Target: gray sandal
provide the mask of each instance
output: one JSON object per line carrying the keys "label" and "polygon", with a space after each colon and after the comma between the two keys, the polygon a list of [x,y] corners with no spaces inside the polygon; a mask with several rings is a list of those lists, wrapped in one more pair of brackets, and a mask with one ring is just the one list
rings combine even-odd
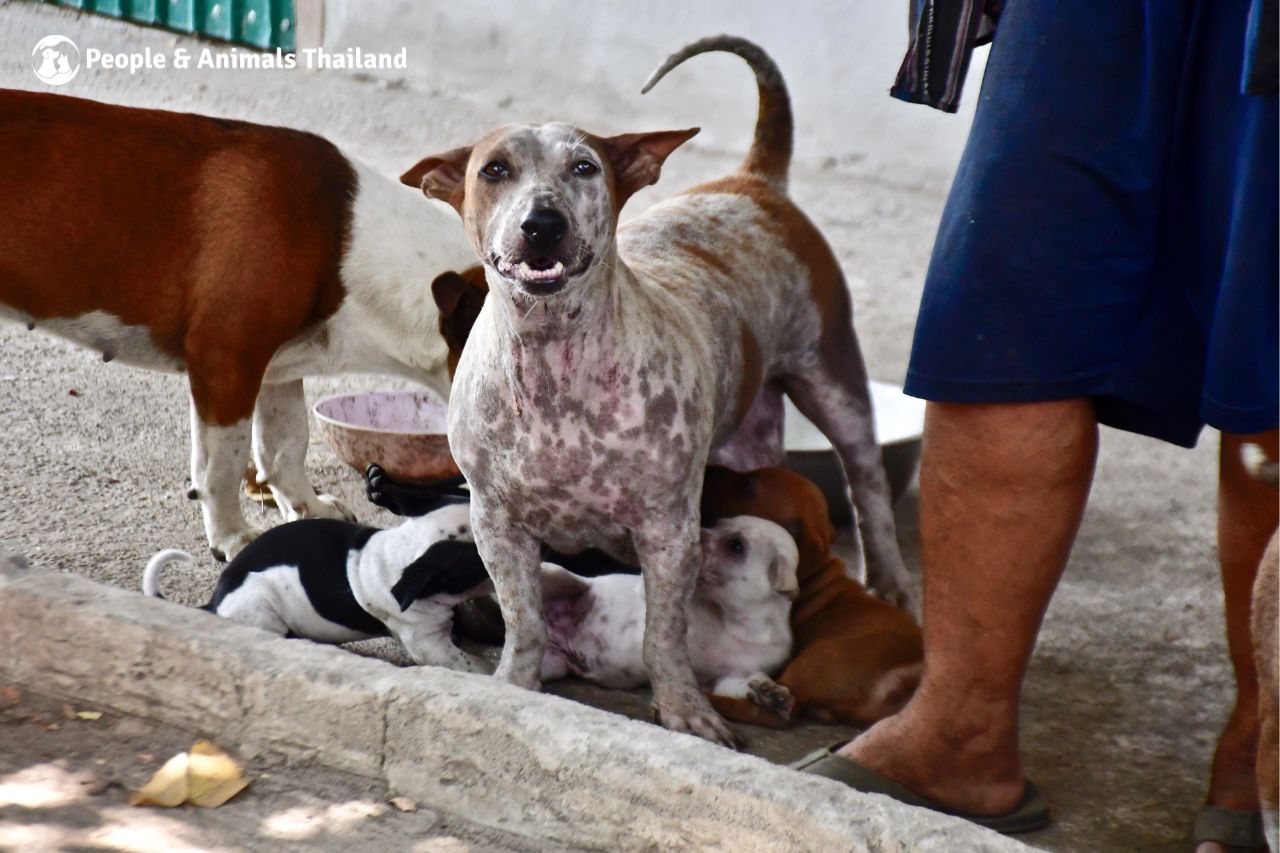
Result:
{"label": "gray sandal", "polygon": [[904,786],[848,759],[836,755],[836,751],[845,745],[846,741],[815,752],[790,765],[793,769],[835,780],[860,792],[882,794],[908,805],[924,808],[968,821],[1004,834],[1017,834],[1042,829],[1049,825],[1050,815],[1046,800],[1036,785],[1028,780],[1022,798],[1011,811],[993,816],[963,814],[928,799]]}
{"label": "gray sandal", "polygon": [[1251,853],[1268,848],[1260,812],[1248,810],[1234,810],[1212,805],[1205,805],[1197,813],[1194,820],[1192,839],[1193,847],[1204,841],[1215,841],[1226,846],[1230,853]]}

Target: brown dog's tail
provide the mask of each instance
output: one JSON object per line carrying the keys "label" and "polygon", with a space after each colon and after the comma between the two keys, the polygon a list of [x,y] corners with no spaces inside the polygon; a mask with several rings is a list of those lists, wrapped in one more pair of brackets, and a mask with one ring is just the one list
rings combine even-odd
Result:
{"label": "brown dog's tail", "polygon": [[744,59],[755,73],[759,94],[759,109],[753,142],[741,170],[764,179],[780,190],[785,190],[793,146],[793,122],[789,96],[779,68],[763,49],[749,41],[735,36],[719,35],[694,41],[673,54],[652,74],[641,90],[646,93],[674,68],[690,58],[703,53],[720,51],[732,53]]}

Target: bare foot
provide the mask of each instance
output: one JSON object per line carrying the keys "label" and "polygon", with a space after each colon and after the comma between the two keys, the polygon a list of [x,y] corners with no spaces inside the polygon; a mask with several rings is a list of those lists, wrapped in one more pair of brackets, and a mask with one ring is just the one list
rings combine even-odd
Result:
{"label": "bare foot", "polygon": [[994,720],[1016,720],[1016,709],[1012,716],[999,708],[962,707],[954,703],[934,703],[923,685],[913,700],[899,713],[881,721],[841,749],[838,754],[902,784],[921,795],[965,815],[999,815],[1014,809],[1024,794],[1025,782],[1017,749],[1016,722],[1003,726],[983,723]]}

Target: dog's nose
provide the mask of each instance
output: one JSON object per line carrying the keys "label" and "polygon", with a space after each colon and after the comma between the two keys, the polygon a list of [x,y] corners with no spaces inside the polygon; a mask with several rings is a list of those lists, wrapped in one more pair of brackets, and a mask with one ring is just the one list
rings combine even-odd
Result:
{"label": "dog's nose", "polygon": [[567,229],[568,222],[562,214],[552,208],[540,208],[531,211],[521,225],[521,229],[530,244],[537,247],[551,247],[560,241]]}

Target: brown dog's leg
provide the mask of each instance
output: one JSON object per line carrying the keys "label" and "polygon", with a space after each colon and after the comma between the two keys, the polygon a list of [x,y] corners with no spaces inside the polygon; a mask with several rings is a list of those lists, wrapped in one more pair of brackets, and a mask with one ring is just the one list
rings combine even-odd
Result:
{"label": "brown dog's leg", "polygon": [[240,507],[240,485],[251,450],[251,419],[269,353],[256,357],[237,357],[231,345],[219,347],[215,336],[194,336],[193,347],[207,340],[210,349],[195,355],[189,350],[191,404],[191,498],[200,504],[207,538],[211,552],[218,560],[229,560],[254,538],[255,533],[245,520]]}
{"label": "brown dog's leg", "polygon": [[1218,535],[1226,613],[1228,647],[1237,684],[1237,701],[1218,742],[1213,761],[1207,801],[1211,804],[1234,810],[1252,810],[1258,807],[1255,767],[1258,739],[1258,676],[1253,653],[1249,624],[1252,593],[1257,569],[1268,541],[1277,528],[1277,497],[1275,488],[1259,482],[1246,471],[1240,451],[1245,441],[1256,442],[1274,460],[1277,449],[1277,431],[1260,436],[1223,435],[1221,447]]}
{"label": "brown dog's leg", "polygon": [[253,450],[259,483],[268,487],[285,521],[308,517],[335,518],[355,521],[354,515],[334,497],[316,492],[306,474],[305,462],[309,441],[309,426],[303,379],[280,383],[264,383],[261,387],[253,414]]}

